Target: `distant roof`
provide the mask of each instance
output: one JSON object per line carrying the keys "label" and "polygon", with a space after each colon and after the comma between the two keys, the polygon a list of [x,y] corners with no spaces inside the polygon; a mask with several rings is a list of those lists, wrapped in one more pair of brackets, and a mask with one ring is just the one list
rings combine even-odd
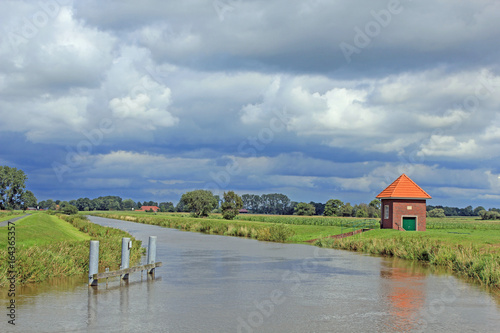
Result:
{"label": "distant roof", "polygon": [[431,199],[431,196],[428,194],[407,176],[403,174],[398,178],[384,190],[380,194],[375,197],[378,198],[408,198],[427,199]]}
{"label": "distant roof", "polygon": [[137,210],[151,210],[149,209],[155,210],[159,210],[159,207],[155,206],[143,206],[139,209]]}

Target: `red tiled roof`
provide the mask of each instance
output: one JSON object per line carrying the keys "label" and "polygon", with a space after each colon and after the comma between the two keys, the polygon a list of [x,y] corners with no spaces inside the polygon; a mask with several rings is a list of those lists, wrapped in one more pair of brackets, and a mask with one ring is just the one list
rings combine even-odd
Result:
{"label": "red tiled roof", "polygon": [[431,199],[431,196],[428,194],[407,176],[403,174],[378,195],[377,194],[376,198],[410,198],[427,199]]}
{"label": "red tiled roof", "polygon": [[159,210],[159,207],[155,206],[142,206],[141,208],[136,211],[149,211],[150,209],[155,210]]}

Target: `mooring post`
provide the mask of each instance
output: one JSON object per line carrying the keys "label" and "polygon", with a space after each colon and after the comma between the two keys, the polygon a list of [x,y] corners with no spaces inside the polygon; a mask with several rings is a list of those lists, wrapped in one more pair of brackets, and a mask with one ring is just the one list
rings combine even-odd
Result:
{"label": "mooring post", "polygon": [[[130,239],[125,237],[123,238],[122,239],[122,244],[121,265],[121,269],[124,269],[129,268],[130,250],[132,246],[132,243]],[[128,279],[129,275],[128,273],[122,275],[122,279]]]}
{"label": "mooring post", "polygon": [[[156,242],[157,236],[149,236],[148,248],[147,257],[147,264],[154,264],[156,259]],[[154,274],[154,272],[155,268],[151,268],[148,273],[150,274]]]}
{"label": "mooring post", "polygon": [[91,286],[95,286],[99,283],[97,279],[93,280],[93,275],[98,273],[99,253],[99,241],[95,240],[91,241],[90,240],[89,261],[89,285]]}

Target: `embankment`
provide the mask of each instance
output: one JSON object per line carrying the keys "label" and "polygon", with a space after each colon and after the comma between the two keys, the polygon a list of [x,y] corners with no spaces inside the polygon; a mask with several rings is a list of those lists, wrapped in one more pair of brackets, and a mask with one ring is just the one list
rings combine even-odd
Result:
{"label": "embankment", "polygon": [[10,231],[15,233],[15,241],[12,245],[2,241],[8,239],[8,227],[0,228],[0,236],[2,240],[0,247],[0,287],[8,283],[10,263],[13,263],[17,285],[42,281],[54,277],[68,276],[84,274],[88,270],[89,252],[89,239],[100,240],[100,251],[99,270],[103,271],[105,267],[118,268],[121,258],[121,237],[130,237],[134,239],[130,262],[138,262],[145,249],[141,248],[141,242],[136,240],[127,233],[121,230],[105,227],[90,223],[85,217],[78,215],[63,215],[53,216],[39,213],[26,218],[16,223]]}

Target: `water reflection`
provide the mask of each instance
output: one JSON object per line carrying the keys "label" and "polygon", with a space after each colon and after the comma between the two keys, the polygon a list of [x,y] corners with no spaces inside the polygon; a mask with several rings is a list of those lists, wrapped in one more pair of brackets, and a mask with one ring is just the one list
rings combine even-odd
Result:
{"label": "water reflection", "polygon": [[87,312],[88,310],[87,319],[87,327],[91,327],[95,324],[97,316],[98,302],[97,287],[93,287],[89,286],[88,291],[88,307]]}
{"label": "water reflection", "polygon": [[388,325],[390,329],[399,332],[411,331],[418,328],[419,315],[424,307],[425,301],[426,280],[425,278],[428,273],[424,270],[422,266],[412,265],[408,268],[407,265],[403,265],[397,260],[383,260],[381,266],[380,275],[382,278],[381,282],[386,301],[389,317],[389,321]]}

